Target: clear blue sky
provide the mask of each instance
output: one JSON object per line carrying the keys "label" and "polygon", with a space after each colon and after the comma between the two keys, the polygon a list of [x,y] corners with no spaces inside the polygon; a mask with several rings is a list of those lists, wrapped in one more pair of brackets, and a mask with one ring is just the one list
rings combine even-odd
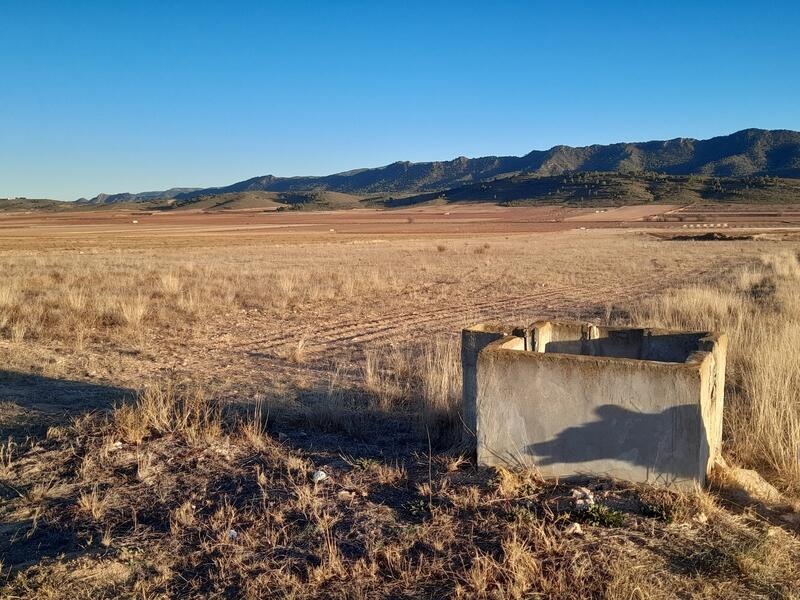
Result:
{"label": "clear blue sky", "polygon": [[449,159],[459,155],[520,154],[558,144],[576,145],[680,137],[709,137],[749,127],[800,129],[800,2],[781,2],[435,2],[162,2],[0,0],[0,195],[72,199],[104,192],[141,191],[170,187],[224,185],[256,175],[322,174],[404,160]]}

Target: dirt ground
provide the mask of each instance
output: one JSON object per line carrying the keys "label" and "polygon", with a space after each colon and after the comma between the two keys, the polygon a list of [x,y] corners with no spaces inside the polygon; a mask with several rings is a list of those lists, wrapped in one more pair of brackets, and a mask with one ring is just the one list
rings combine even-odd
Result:
{"label": "dirt ground", "polygon": [[[646,221],[655,215],[706,214],[705,209],[673,206],[616,208],[607,212],[559,207],[513,208],[479,205],[383,211],[362,210],[319,213],[214,212],[146,214],[111,213],[49,214],[9,214],[0,216],[0,258],[13,262],[18,256],[37,261],[38,270],[78,268],[103,272],[105,261],[123,259],[159,272],[185,265],[221,264],[229,271],[254,267],[288,276],[290,288],[296,275],[307,280],[338,272],[356,281],[342,284],[351,291],[360,279],[374,279],[368,292],[349,298],[339,294],[315,300],[313,292],[270,309],[261,303],[210,310],[192,322],[165,326],[144,322],[139,331],[108,340],[101,337],[78,350],[52,340],[0,341],[0,360],[6,366],[0,379],[0,399],[15,423],[36,423],[38,411],[55,414],[109,404],[107,400],[168,374],[209,386],[228,399],[246,401],[257,395],[284,394],[298,386],[323,385],[333,375],[353,378],[370,351],[399,347],[438,335],[455,337],[464,325],[485,320],[523,321],[541,317],[603,318],[616,306],[625,306],[665,289],[718,276],[738,264],[782,244],[786,233],[784,218],[768,239],[732,239],[700,244],[670,241],[669,234],[686,223]],[[725,214],[729,221],[751,213],[762,220],[766,211],[733,205]]]}
{"label": "dirt ground", "polygon": [[[596,213],[564,208],[441,207],[387,212],[0,215],[0,440],[0,594],[10,598],[115,597],[262,597],[266,588],[286,597],[500,597],[492,590],[519,589],[508,597],[669,597],[664,588],[684,597],[782,597],[796,585],[797,540],[777,513],[766,520],[707,496],[651,498],[652,490],[601,480],[589,483],[603,510],[577,514],[570,486],[474,467],[453,442],[453,406],[459,402],[458,340],[461,327],[480,321],[528,322],[541,318],[580,318],[603,322],[671,289],[720,281],[764,255],[798,250],[797,232],[781,218],[763,227],[745,227],[692,232],[687,221],[668,221],[684,209],[667,205]],[[217,405],[253,421],[219,421]],[[155,383],[162,387],[134,405],[121,405]],[[439,419],[436,402],[449,402],[450,421]],[[204,395],[187,401],[177,390],[201,389]],[[318,468],[327,474],[327,483],[310,482]]]}

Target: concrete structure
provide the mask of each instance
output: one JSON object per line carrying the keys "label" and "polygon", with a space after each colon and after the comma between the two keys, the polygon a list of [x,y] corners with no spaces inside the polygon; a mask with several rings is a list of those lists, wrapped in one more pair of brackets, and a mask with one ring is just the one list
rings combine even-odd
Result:
{"label": "concrete structure", "polygon": [[702,486],[720,450],[727,336],[713,333],[601,327],[581,322],[539,321],[528,327],[477,325],[462,331],[463,401],[465,435],[477,445],[478,464],[535,467],[543,476],[565,478],[586,475],[598,475],[675,487]]}

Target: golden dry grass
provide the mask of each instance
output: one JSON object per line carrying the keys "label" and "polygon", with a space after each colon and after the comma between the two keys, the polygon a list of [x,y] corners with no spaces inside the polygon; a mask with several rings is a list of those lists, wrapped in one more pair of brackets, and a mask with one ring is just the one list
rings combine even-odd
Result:
{"label": "golden dry grass", "polygon": [[[214,237],[165,239],[88,239],[80,243],[58,239],[9,245],[0,240],[0,361],[9,373],[32,373],[55,381],[86,381],[133,390],[172,374],[205,389],[209,395],[247,403],[260,393],[295,404],[296,389],[329,388],[330,397],[354,408],[353,387],[372,387],[372,397],[385,408],[418,406],[401,396],[407,383],[401,369],[374,368],[388,354],[422,354],[423,341],[451,339],[465,325],[485,319],[524,321],[546,316],[597,317],[669,282],[682,282],[687,275],[703,277],[756,254],[769,243],[667,244],[649,236],[613,231],[575,231],[532,235],[493,235],[479,241],[465,237],[346,238],[332,242],[310,236],[278,242],[260,237]],[[21,405],[36,410],[46,397],[38,393]],[[317,418],[328,409],[317,402]],[[428,397],[438,384],[427,381]],[[487,243],[491,250],[476,254]]]}
{"label": "golden dry grass", "polygon": [[[309,243],[266,245],[239,240],[210,240],[202,247],[143,247],[119,248],[101,241],[84,252],[58,246],[51,250],[0,251],[0,339],[80,344],[126,339],[135,333],[155,337],[172,327],[231,316],[241,311],[260,311],[277,318],[317,314],[323,307],[327,314],[373,305],[388,313],[410,302],[429,304],[476,290],[491,296],[493,284],[521,292],[545,285],[607,288],[608,284],[639,280],[650,269],[656,241],[621,237],[617,234],[597,234],[598,238],[584,241],[572,232],[513,238],[493,238],[492,244],[476,244],[460,239],[450,240],[442,253],[433,241],[375,241],[332,244]],[[674,254],[675,260],[698,265],[703,252],[686,244]],[[659,266],[669,277],[685,268],[677,263]]]}
{"label": "golden dry grass", "polygon": [[173,382],[168,382],[163,386],[147,386],[140,395],[136,405],[124,404],[114,409],[114,416],[120,436],[126,443],[139,444],[150,435],[170,433],[179,435],[193,444],[217,437],[220,430],[220,408],[217,402],[208,399],[201,390],[195,389],[190,393],[176,394]]}
{"label": "golden dry grass", "polygon": [[377,270],[368,269],[359,273],[343,274],[314,269],[300,274],[288,269],[277,270],[255,257],[231,270],[232,257],[222,257],[209,264],[154,259],[150,262],[135,255],[79,257],[45,256],[17,256],[2,261],[0,296],[0,334],[17,342],[25,340],[54,340],[79,345],[81,335],[97,341],[110,337],[125,337],[143,330],[151,332],[178,323],[191,323],[208,316],[253,308],[281,311],[300,304],[328,301],[345,297],[350,299],[392,289],[391,278],[377,275]]}
{"label": "golden dry grass", "polygon": [[[83,417],[61,431],[64,436],[24,450],[24,467],[11,465],[18,485],[39,491],[5,504],[4,520],[18,519],[18,543],[7,556],[16,567],[0,576],[0,591],[4,598],[230,597],[259,598],[265,596],[304,598],[504,598],[659,597],[789,597],[800,583],[800,541],[791,534],[751,517],[728,514],[707,494],[682,495],[607,481],[592,484],[610,519],[587,520],[571,503],[569,486],[543,482],[533,474],[477,469],[460,457],[422,455],[407,457],[402,465],[362,457],[339,460],[336,455],[293,449],[263,430],[262,415],[225,415],[212,411],[209,420],[196,420],[198,401],[193,391],[167,387],[140,397],[129,409],[143,421],[157,423],[139,442],[116,444],[129,432],[128,412]],[[60,551],[65,547],[92,549],[52,561],[23,559]],[[144,454],[158,477],[130,477],[141,468]],[[315,484],[310,475],[321,467],[329,476]],[[22,516],[36,505],[36,522],[32,526]],[[174,407],[167,418],[160,407],[167,397]],[[91,467],[75,470],[76,459]],[[582,523],[582,533],[574,533],[574,523]]]}
{"label": "golden dry grass", "polygon": [[725,438],[724,451],[736,461],[761,471],[774,482],[793,494],[800,493],[800,356],[797,346],[800,335],[800,264],[795,253],[785,252],[763,256],[760,260],[710,285],[687,287],[668,292],[633,308],[630,317],[638,323],[671,328],[722,331],[730,336],[728,359],[724,432]]}
{"label": "golden dry grass", "polygon": [[[445,239],[349,240],[339,243],[264,244],[263,240],[206,240],[175,245],[98,244],[82,253],[66,247],[0,251],[0,355],[11,368],[45,375],[54,383],[99,372],[106,382],[140,390],[135,401],[51,427],[46,438],[18,439],[0,447],[1,519],[15,539],[5,550],[0,592],[3,598],[121,597],[456,598],[605,597],[790,597],[800,585],[798,535],[748,514],[733,515],[710,494],[679,495],[602,480],[591,483],[605,508],[589,519],[573,507],[568,486],[542,482],[532,473],[480,469],[458,452],[460,387],[458,328],[473,318],[534,319],[544,311],[570,310],[569,315],[602,318],[616,305],[630,308],[634,320],[679,327],[724,329],[732,334],[725,451],[743,464],[769,467],[769,476],[789,491],[796,489],[790,458],[797,415],[788,390],[796,389],[796,353],[788,351],[797,320],[797,264],[790,254],[761,263],[752,259],[776,246],[764,243],[682,244],[614,232],[571,232],[551,235]],[[683,283],[687,277],[717,280],[721,271],[750,264],[744,274],[670,293],[642,305],[630,306],[632,294]],[[764,349],[757,359],[735,349],[737,344]],[[315,484],[310,475],[323,468],[329,478]]]}

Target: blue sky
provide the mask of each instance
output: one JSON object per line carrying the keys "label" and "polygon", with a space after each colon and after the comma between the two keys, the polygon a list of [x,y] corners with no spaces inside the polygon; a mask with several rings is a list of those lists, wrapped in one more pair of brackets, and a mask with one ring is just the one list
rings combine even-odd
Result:
{"label": "blue sky", "polygon": [[418,161],[493,154],[521,154],[559,144],[575,145],[683,137],[705,138],[749,127],[800,129],[800,2],[435,2],[123,2],[0,0],[0,195],[72,199],[104,192],[141,191],[170,187],[224,185],[253,176],[322,174],[404,160]]}

